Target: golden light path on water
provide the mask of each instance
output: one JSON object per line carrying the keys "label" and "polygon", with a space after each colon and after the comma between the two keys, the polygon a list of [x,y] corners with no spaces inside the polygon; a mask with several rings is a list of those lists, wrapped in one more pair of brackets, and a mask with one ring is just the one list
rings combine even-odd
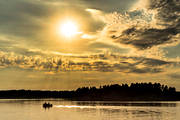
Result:
{"label": "golden light path on water", "polygon": [[174,107],[174,103],[176,102],[158,102],[160,103],[156,102],[123,102],[116,104],[116,102],[114,102],[114,105],[54,105],[54,107],[59,108],[74,108],[87,109],[85,108],[90,109],[118,109],[130,107],[134,107],[132,106],[136,107],[139,106],[137,107],[142,107],[149,106],[154,107],[161,106],[161,107],[163,106]]}
{"label": "golden light path on water", "polygon": [[53,107],[60,108],[70,108],[68,109],[73,108],[86,109],[119,109],[124,107],[126,106],[84,106],[70,105],[56,105]]}
{"label": "golden light path on water", "polygon": [[61,108],[96,108],[98,107],[92,106],[82,106],[70,105],[58,105],[54,107]]}

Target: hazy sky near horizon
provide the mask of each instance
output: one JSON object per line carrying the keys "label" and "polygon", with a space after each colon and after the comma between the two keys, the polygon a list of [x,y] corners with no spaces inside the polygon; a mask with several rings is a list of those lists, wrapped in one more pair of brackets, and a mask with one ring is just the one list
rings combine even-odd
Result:
{"label": "hazy sky near horizon", "polygon": [[62,90],[75,89],[82,86],[98,86],[106,84],[142,82],[158,82],[175,87],[180,90],[180,40],[180,0],[65,0],[0,0],[0,85],[0,89],[57,89]]}

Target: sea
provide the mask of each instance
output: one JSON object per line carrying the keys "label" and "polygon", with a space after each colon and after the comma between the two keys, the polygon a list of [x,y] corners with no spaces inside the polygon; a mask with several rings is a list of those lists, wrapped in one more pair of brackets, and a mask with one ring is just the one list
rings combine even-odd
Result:
{"label": "sea", "polygon": [[[60,99],[1,99],[0,102],[0,120],[180,120],[180,102],[174,101],[173,102],[167,101],[132,101],[71,101]],[[42,104],[46,102],[47,103],[53,104],[53,107],[48,108],[44,108]]]}

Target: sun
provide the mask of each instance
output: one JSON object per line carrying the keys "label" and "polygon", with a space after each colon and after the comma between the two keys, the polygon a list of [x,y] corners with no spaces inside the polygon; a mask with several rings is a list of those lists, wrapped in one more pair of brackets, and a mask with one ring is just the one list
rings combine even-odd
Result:
{"label": "sun", "polygon": [[60,23],[59,30],[60,34],[66,37],[67,38],[71,38],[78,34],[82,33],[78,31],[78,27],[76,23],[72,21],[68,20],[69,21],[66,21],[61,24]]}

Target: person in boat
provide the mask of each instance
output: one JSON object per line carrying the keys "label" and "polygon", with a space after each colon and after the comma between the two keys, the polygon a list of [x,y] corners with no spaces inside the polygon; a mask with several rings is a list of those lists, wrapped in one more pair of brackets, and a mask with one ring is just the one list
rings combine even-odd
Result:
{"label": "person in boat", "polygon": [[53,106],[52,104],[48,103],[45,102],[43,105],[44,108],[49,108]]}

